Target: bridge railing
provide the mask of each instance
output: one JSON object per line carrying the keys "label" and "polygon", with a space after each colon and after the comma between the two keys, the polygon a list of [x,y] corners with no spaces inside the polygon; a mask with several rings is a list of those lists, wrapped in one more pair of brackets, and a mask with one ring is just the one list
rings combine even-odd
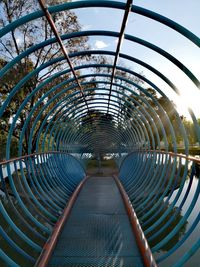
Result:
{"label": "bridge railing", "polygon": [[61,215],[70,197],[77,186],[84,177],[85,172],[81,164],[77,159],[70,155],[62,152],[53,151],[45,153],[37,153],[5,161],[0,163],[1,192],[0,203],[0,212],[1,216],[0,227],[0,255],[2,266],[22,266],[33,265],[41,252],[43,246],[50,235],[58,219]]}
{"label": "bridge railing", "polygon": [[200,158],[176,153],[163,151],[150,150],[148,151],[136,151],[128,155],[121,164],[120,174],[120,178],[128,194],[152,251],[156,256],[156,263],[162,263],[173,262],[175,266],[182,266],[193,256],[200,246],[199,236],[196,234],[199,230],[200,215],[198,202],[200,197]]}

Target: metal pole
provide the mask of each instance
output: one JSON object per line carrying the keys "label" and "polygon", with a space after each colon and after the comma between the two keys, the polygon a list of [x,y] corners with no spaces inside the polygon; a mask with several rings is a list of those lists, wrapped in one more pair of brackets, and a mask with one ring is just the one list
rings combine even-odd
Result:
{"label": "metal pole", "polygon": [[119,56],[120,51],[124,37],[126,25],[127,25],[129,13],[131,12],[132,4],[133,4],[133,0],[127,0],[126,7],[125,6],[125,11],[122,23],[119,37],[116,52],[113,66],[112,73],[110,87],[110,89],[108,103],[107,113],[109,112],[109,108],[111,95],[112,87],[116,70],[116,67]]}
{"label": "metal pole", "polygon": [[48,21],[51,28],[58,42],[70,68],[75,79],[80,90],[82,96],[84,100],[88,110],[89,111],[88,103],[87,103],[83,89],[79,81],[73,66],[68,54],[68,52],[61,38],[59,33],[58,32],[55,24],[50,13],[49,12],[47,7],[45,1],[41,0],[38,0],[39,4],[40,4],[41,8],[43,11],[47,20]]}

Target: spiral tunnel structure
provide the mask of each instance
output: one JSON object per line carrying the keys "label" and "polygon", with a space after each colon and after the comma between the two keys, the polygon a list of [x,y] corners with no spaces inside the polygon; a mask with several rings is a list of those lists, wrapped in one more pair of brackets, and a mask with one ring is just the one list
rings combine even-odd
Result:
{"label": "spiral tunnel structure", "polygon": [[[172,91],[179,95],[182,91],[162,71],[126,51],[122,52],[123,42],[135,43],[143,49],[149,49],[178,68],[193,84],[199,91],[200,82],[190,69],[174,56],[164,49],[147,40],[125,33],[129,16],[137,14],[143,18],[152,20],[173,32],[184,37],[195,47],[200,48],[200,38],[179,24],[155,12],[134,5],[133,1],[102,1],[75,1],[47,7],[41,0],[41,9],[20,18],[0,29],[0,39],[33,21],[39,21],[42,17],[47,20],[55,35],[40,43],[33,44],[2,67],[0,71],[0,78],[2,82],[6,75],[33,53],[54,44],[61,48],[62,53],[26,73],[16,84],[1,104],[0,115],[2,119],[11,107],[12,102],[21,91],[35,76],[45,72],[49,67],[59,63],[66,64],[63,70],[56,69],[48,78],[43,80],[22,100],[16,113],[12,118],[7,135],[6,152],[5,160],[0,163],[1,190],[0,207],[0,252],[1,266],[25,266],[34,265],[75,189],[87,174],[87,165],[93,157],[98,160],[105,155],[115,160],[118,171],[118,176],[131,202],[148,243],[158,266],[199,266],[200,228],[199,196],[200,190],[200,159],[191,155],[189,140],[181,116],[172,104],[173,118],[165,104],[171,102],[166,91],[140,72],[134,71],[120,62],[124,60],[147,70],[160,79]],[[85,10],[89,12],[93,8],[122,13],[121,28],[117,31],[99,29],[74,31],[59,35],[52,17],[58,12]],[[91,38],[95,36],[117,39],[115,50],[78,49],[68,53],[65,42],[82,38]],[[11,154],[15,132],[22,114],[27,107],[31,107],[21,130],[18,142],[18,157],[13,158]],[[200,127],[194,112],[189,107],[189,113],[193,122],[196,137],[200,143]],[[178,150],[178,138],[182,140],[183,146],[181,154]],[[31,106],[31,101],[40,92],[40,96],[35,104]],[[23,144],[26,140],[27,146],[27,154],[23,149]],[[159,95],[162,103],[152,91]],[[33,143],[33,137],[37,131],[36,139]]]}

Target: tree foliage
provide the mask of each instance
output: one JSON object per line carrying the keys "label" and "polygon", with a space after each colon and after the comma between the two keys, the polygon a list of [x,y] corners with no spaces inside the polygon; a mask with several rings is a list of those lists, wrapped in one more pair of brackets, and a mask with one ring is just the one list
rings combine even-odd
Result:
{"label": "tree foliage", "polygon": [[[146,129],[148,133],[150,140],[150,144],[153,148],[153,138],[154,140],[155,148],[157,148],[158,144],[157,136],[159,136],[160,141],[164,141],[164,137],[162,127],[164,128],[167,137],[167,141],[170,149],[172,149],[173,145],[173,136],[172,132],[170,128],[169,120],[174,130],[176,140],[175,140],[178,145],[183,141],[183,134],[180,126],[181,122],[184,128],[185,128],[189,143],[191,146],[197,142],[197,137],[195,131],[193,122],[186,119],[183,115],[179,115],[176,110],[176,106],[173,101],[164,96],[159,96],[156,91],[152,88],[147,88],[146,91],[147,95],[143,92],[139,92],[138,94],[130,94],[126,99],[126,104],[124,107],[123,112],[126,119],[130,120],[134,117],[140,117],[139,112],[141,112],[145,117]],[[148,127],[149,125],[153,135],[152,136]],[[145,114],[144,109],[146,112]]]}
{"label": "tree foliage", "polygon": [[[34,45],[35,45],[54,37],[53,33],[45,17],[44,17],[25,24],[12,31],[2,38],[0,44],[0,51],[1,55],[0,62],[0,70],[9,62],[21,53]],[[18,82],[32,71],[49,61],[62,55],[61,50],[57,43],[53,43],[38,50],[32,53],[22,60],[6,73],[1,80],[0,91],[0,103],[1,106],[11,91]],[[10,125],[19,107],[23,101],[40,83],[44,81],[56,72],[69,68],[66,62],[61,61],[54,64],[36,74],[23,85],[20,90],[12,99],[4,114],[0,125],[6,135],[8,133]],[[21,17],[40,8],[37,0],[17,0],[15,1],[5,0],[0,1],[0,2],[0,11],[1,15],[0,26],[3,27]],[[45,93],[57,84],[70,78],[71,74],[65,74],[53,80],[47,84],[40,90],[31,97],[30,101],[26,104],[17,121],[13,134],[15,138],[19,139],[20,132],[32,109]],[[70,11],[64,11],[53,14],[53,19],[60,34],[65,34],[80,30],[81,26],[74,12]],[[41,107],[58,92],[62,90],[64,85],[50,94],[38,107],[31,118],[25,132],[25,139],[23,143],[23,148],[25,154],[28,150],[28,142],[30,130]],[[63,41],[69,52],[88,49],[88,37],[82,37],[80,38],[75,38]],[[42,114],[34,130],[34,135],[32,141],[32,152],[34,152],[37,137],[37,133],[43,120],[47,115],[49,111],[55,103],[59,101],[59,97],[55,102],[48,106]],[[64,2],[59,0],[50,0],[47,5],[54,5]],[[63,98],[72,91],[67,91],[61,96]],[[85,60],[89,60],[88,56]]]}

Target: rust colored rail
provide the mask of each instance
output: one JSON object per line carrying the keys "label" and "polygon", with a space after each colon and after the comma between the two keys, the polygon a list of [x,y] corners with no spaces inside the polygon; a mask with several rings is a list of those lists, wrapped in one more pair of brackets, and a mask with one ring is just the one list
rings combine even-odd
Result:
{"label": "rust colored rail", "polygon": [[139,222],[137,218],[136,214],[131,204],[128,196],[123,187],[121,183],[116,175],[113,175],[113,176],[122,196],[126,210],[134,233],[136,238],[137,242],[144,264],[145,267],[157,267],[157,265],[152,254],[147,241],[145,237]]}
{"label": "rust colored rail", "polygon": [[42,252],[35,265],[37,267],[43,267],[47,266],[48,263],[55,247],[57,243],[58,239],[59,236],[67,219],[69,216],[72,208],[81,190],[83,185],[88,177],[86,176],[81,182],[76,189],[71,197],[64,210],[62,216],[56,224],[50,238],[45,245]]}
{"label": "rust colored rail", "polygon": [[38,152],[30,154],[24,155],[19,157],[11,158],[8,160],[4,160],[0,162],[0,165],[2,165],[10,163],[14,161],[18,161],[32,157],[40,155],[55,154],[66,154],[70,155],[70,154],[66,152],[56,151],[49,151],[45,152]]}
{"label": "rust colored rail", "polygon": [[199,163],[200,163],[200,158],[192,157],[194,156],[189,156],[184,154],[171,152],[159,150],[148,150],[143,152],[152,152],[164,154],[170,155],[174,157],[179,157],[189,160]]}
{"label": "rust colored rail", "polygon": [[[165,154],[170,155],[174,157],[180,157],[189,160],[199,163],[200,163],[200,158],[197,158],[192,156],[188,156],[184,154],[177,153],[165,151],[159,150],[139,150],[137,151],[132,152],[129,154],[134,153],[146,153],[151,152]],[[1,165],[13,162],[13,161],[17,161],[31,157],[40,155],[51,154],[70,154],[66,152],[56,151],[48,151],[46,152],[42,152],[34,153],[26,155],[19,157],[12,158],[8,160],[1,161],[0,164]]]}

